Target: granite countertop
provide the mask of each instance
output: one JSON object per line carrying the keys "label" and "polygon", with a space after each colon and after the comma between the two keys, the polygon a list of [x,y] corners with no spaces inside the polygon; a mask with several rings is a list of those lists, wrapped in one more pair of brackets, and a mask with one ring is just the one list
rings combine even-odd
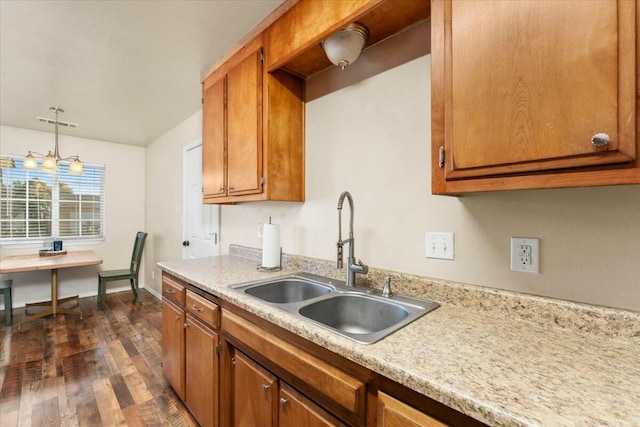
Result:
{"label": "granite countertop", "polygon": [[[285,259],[283,271],[266,273],[256,271],[257,260],[225,254],[219,257],[159,262],[161,269],[290,331],[446,405],[492,426],[640,426],[640,314],[588,306],[584,311],[588,316],[572,323],[566,321],[584,308],[577,304],[549,301],[493,290],[484,295],[476,287],[431,283],[421,286],[433,294],[420,296],[440,302],[442,306],[373,345],[359,344],[231,289],[230,285],[293,273],[303,270],[318,274],[317,265],[307,259],[297,262]],[[547,311],[539,317],[544,320],[551,312],[555,321],[547,323],[522,315],[522,306],[532,306],[534,311]],[[495,310],[472,300],[480,297],[485,301],[500,298]],[[459,304],[446,301],[453,295],[457,301],[467,298]],[[504,306],[514,308],[511,313]]]}

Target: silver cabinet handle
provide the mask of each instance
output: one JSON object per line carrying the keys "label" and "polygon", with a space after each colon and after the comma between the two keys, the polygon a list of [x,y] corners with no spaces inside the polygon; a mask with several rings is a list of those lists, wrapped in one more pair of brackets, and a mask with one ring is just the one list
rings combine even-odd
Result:
{"label": "silver cabinet handle", "polygon": [[266,392],[270,389],[271,385],[269,384],[264,384],[262,385],[262,389],[265,393]]}
{"label": "silver cabinet handle", "polygon": [[607,145],[609,143],[610,139],[609,135],[605,133],[597,133],[599,134],[595,134],[591,139],[591,142],[594,146],[599,147]]}
{"label": "silver cabinet handle", "polygon": [[171,294],[175,294],[176,291],[174,289],[170,288],[166,288],[165,291],[166,293]]}
{"label": "silver cabinet handle", "polygon": [[284,398],[280,398],[280,402],[282,406],[285,406],[288,402],[288,400]]}
{"label": "silver cabinet handle", "polygon": [[203,312],[203,308],[201,308],[197,307],[194,303],[192,306],[192,309],[196,311],[201,313]]}

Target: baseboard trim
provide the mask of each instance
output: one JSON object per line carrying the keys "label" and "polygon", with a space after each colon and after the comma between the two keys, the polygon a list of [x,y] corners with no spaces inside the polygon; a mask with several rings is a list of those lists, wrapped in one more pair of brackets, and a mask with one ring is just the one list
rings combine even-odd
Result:
{"label": "baseboard trim", "polygon": [[[106,289],[108,294],[126,291],[130,291],[132,287],[128,286],[121,286],[123,287],[111,288]],[[145,289],[158,300],[162,300],[162,296],[156,291],[150,287],[148,287],[143,284],[139,287]],[[97,295],[97,290],[93,291],[89,291],[78,294],[79,298],[93,297]],[[39,302],[37,301],[23,301],[12,304],[14,309],[19,308],[25,307],[25,304]],[[4,300],[0,306],[0,311],[4,311]]]}

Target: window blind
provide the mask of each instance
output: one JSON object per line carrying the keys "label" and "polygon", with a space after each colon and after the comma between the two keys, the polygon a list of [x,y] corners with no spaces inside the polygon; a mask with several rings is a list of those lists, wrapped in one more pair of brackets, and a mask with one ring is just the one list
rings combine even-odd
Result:
{"label": "window blind", "polygon": [[56,172],[46,172],[39,169],[30,170],[22,168],[22,157],[2,155],[0,172],[0,239],[4,243],[39,240],[58,238],[66,240],[103,239],[104,235],[104,177],[105,169],[104,165],[84,164],[83,175],[69,174],[68,163],[60,162]]}

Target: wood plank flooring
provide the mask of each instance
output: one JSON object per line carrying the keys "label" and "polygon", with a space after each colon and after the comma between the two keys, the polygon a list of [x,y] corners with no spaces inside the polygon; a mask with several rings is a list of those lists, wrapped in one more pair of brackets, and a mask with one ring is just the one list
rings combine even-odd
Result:
{"label": "wood plank flooring", "polygon": [[143,303],[134,303],[132,292],[107,294],[106,310],[98,310],[96,297],[79,299],[84,319],[71,315],[60,315],[36,320],[26,324],[19,331],[18,323],[24,316],[24,309],[14,309],[13,326],[0,325],[0,426],[194,426],[198,425],[166,381],[162,373],[161,302],[143,289]]}

